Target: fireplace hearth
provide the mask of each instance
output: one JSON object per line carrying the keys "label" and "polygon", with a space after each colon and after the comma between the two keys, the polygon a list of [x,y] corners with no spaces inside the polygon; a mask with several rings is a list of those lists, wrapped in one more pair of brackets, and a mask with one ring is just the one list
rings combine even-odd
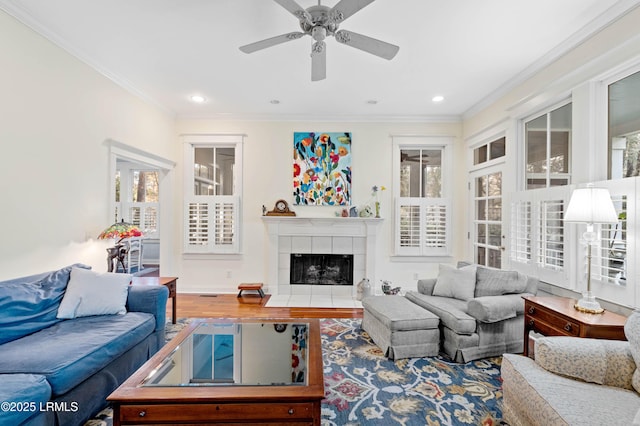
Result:
{"label": "fireplace hearth", "polygon": [[326,285],[349,286],[353,285],[353,254],[313,254],[291,253],[290,280],[290,285]]}

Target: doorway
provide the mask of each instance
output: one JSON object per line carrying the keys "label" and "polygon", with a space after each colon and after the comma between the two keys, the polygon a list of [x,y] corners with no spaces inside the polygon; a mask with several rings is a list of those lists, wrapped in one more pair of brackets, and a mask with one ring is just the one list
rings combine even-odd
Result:
{"label": "doorway", "polygon": [[501,167],[497,166],[482,169],[470,174],[469,188],[470,188],[473,210],[470,238],[472,245],[474,262],[480,265],[501,269],[503,262],[502,255],[505,248],[504,244],[505,236],[503,232],[503,184],[502,179],[503,173]]}
{"label": "doorway", "polygon": [[142,264],[141,275],[160,275],[161,269],[170,271],[174,268],[171,259],[162,253],[169,253],[172,242],[171,225],[171,209],[170,198],[171,188],[169,174],[175,166],[174,162],[117,141],[109,140],[110,156],[110,203],[109,218],[116,222],[123,220],[135,224],[145,233],[142,242]]}

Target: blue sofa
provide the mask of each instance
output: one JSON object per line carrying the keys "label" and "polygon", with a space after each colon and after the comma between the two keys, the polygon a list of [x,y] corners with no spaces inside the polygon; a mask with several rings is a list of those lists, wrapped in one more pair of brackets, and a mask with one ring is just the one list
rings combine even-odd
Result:
{"label": "blue sofa", "polygon": [[107,405],[105,398],[157,351],[164,343],[165,320],[168,291],[164,286],[129,286],[126,305],[127,314],[87,316],[71,319],[57,319],[56,315],[70,277],[72,267],[88,268],[82,265],[73,265],[56,271],[0,282],[0,404],[0,425],[81,425]]}

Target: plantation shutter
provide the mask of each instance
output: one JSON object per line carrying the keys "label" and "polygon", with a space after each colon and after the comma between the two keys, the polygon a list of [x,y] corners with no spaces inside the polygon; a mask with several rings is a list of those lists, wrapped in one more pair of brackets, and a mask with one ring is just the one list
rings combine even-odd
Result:
{"label": "plantation shutter", "polygon": [[238,225],[239,199],[234,196],[208,196],[206,201],[187,203],[187,209],[186,213],[187,219],[186,251],[193,253],[238,253],[239,245],[237,229]]}
{"label": "plantation shutter", "polygon": [[397,221],[396,254],[400,255],[421,256],[443,256],[448,255],[449,249],[450,233],[449,229],[450,215],[449,200],[440,198],[399,197],[396,202]]}
{"label": "plantation shutter", "polygon": [[511,203],[511,238],[510,261],[528,264],[532,261],[532,248],[531,244],[532,238],[532,201],[518,200]]}

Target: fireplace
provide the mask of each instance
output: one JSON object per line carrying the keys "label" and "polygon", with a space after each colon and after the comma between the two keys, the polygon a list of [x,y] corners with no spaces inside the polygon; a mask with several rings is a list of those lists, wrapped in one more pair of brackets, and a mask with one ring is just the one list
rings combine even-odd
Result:
{"label": "fireplace", "polygon": [[290,258],[290,284],[293,285],[303,284],[308,285],[338,285],[353,286],[353,254],[313,254],[291,253]]}
{"label": "fireplace", "polygon": [[[376,283],[376,270],[375,266],[378,225],[384,220],[379,218],[341,217],[326,217],[322,218],[261,216],[269,235],[268,248],[267,276],[264,283],[267,291],[274,296],[288,295],[293,296],[325,296],[332,298],[354,297],[358,294],[355,283],[365,277]],[[353,259],[350,280],[351,285],[339,285],[291,284],[291,272],[292,254],[319,254],[350,255]]]}

